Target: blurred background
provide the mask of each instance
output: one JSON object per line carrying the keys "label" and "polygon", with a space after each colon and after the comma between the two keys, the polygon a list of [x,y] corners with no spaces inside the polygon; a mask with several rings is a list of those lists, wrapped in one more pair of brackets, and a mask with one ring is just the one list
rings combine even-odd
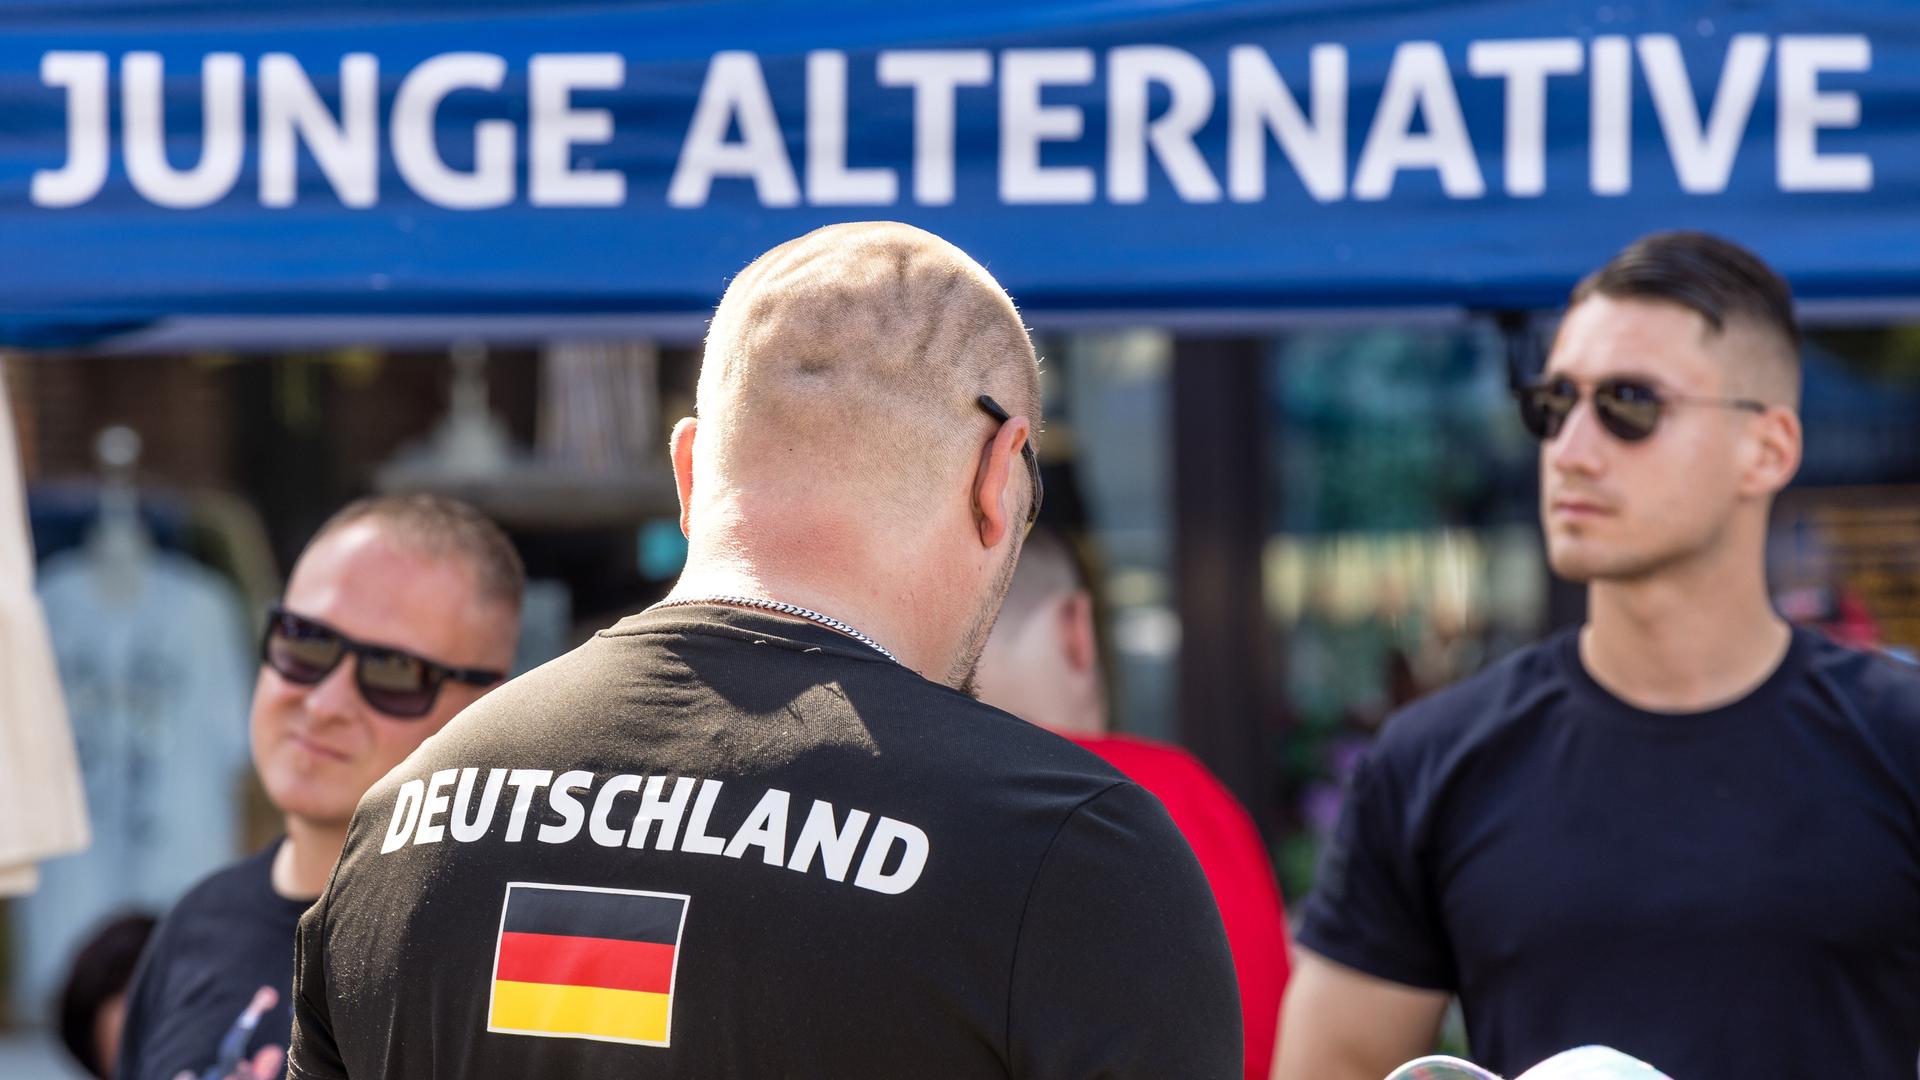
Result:
{"label": "blurred background", "polygon": [[[310,532],[347,499],[373,491],[435,490],[471,500],[511,532],[532,577],[520,667],[537,665],[666,592],[685,554],[664,452],[667,425],[691,411],[704,319],[732,274],[763,249],[828,221],[896,217],[952,238],[1002,279],[1033,326],[1043,359],[1048,513],[1095,552],[1121,730],[1178,742],[1196,753],[1254,813],[1289,901],[1307,890],[1347,767],[1391,710],[1581,616],[1582,595],[1547,574],[1537,525],[1535,448],[1514,417],[1509,385],[1539,365],[1560,301],[1577,278],[1645,231],[1702,227],[1750,245],[1794,283],[1805,323],[1806,464],[1777,511],[1771,575],[1783,611],[1853,641],[1910,656],[1920,645],[1920,19],[1888,3],[1184,3],[752,4],[128,3],[0,4],[0,339],[39,576],[87,789],[96,850],[0,908],[0,1076],[64,1076],[44,1032],[74,944],[115,914],[163,911],[183,888],[277,829],[247,763],[245,721],[261,618]],[[103,571],[139,585],[104,599],[73,584]]]}

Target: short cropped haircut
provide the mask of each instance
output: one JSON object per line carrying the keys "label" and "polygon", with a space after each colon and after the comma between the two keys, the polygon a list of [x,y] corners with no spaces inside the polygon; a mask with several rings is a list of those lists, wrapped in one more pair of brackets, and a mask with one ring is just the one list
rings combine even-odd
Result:
{"label": "short cropped haircut", "polygon": [[1052,525],[1043,521],[1030,532],[1023,543],[1015,574],[1001,608],[1000,619],[1010,624],[1022,621],[1034,607],[1064,592],[1078,590],[1094,593],[1091,575],[1080,554],[1069,539]]}
{"label": "short cropped haircut", "polygon": [[1092,601],[1095,644],[1104,691],[1111,702],[1117,693],[1116,676],[1119,670],[1114,660],[1109,601],[1105,589],[1096,583],[1101,574],[1097,548],[1086,538],[1070,533],[1043,517],[1024,540],[1016,569],[999,616],[1001,624],[1015,625],[1026,620],[1039,605],[1067,591],[1084,591]]}
{"label": "short cropped haircut", "polygon": [[1678,304],[1701,315],[1716,333],[1724,332],[1731,321],[1745,320],[1782,340],[1788,358],[1797,365],[1802,338],[1788,283],[1748,249],[1723,238],[1697,231],[1667,231],[1641,237],[1577,284],[1570,297],[1570,308],[1596,294],[1618,299],[1652,299]]}
{"label": "short cropped haircut", "polygon": [[158,922],[148,914],[130,914],[117,917],[95,932],[77,952],[59,1000],[59,1029],[62,1042],[77,1061],[94,1077],[108,1076],[107,1063],[98,1059],[94,1030],[102,1005],[129,988],[139,959]]}
{"label": "short cropped haircut", "polygon": [[1033,344],[1010,297],[981,265],[947,240],[897,222],[849,222],[820,228],[761,255],[730,283],[710,325],[696,393],[699,436],[721,472],[736,482],[753,472],[820,492],[836,476],[864,499],[865,513],[917,519],[924,512],[932,477],[974,458],[995,425],[975,402],[984,393],[1038,428],[1042,417],[1038,366]]}
{"label": "short cropped haircut", "polygon": [[350,503],[334,514],[318,530],[309,545],[339,529],[362,521],[375,520],[412,549],[434,556],[455,556],[465,559],[474,572],[480,596],[518,612],[526,584],[523,562],[508,537],[495,523],[471,505],[451,498],[428,494],[367,496]]}

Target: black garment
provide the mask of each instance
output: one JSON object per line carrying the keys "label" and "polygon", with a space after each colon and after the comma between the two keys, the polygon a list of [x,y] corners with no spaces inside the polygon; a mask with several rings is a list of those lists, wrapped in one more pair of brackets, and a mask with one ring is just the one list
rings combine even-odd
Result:
{"label": "black garment", "polygon": [[[1241,1024],[1232,964],[1209,889],[1188,847],[1153,796],[1072,744],[924,679],[830,629],[716,606],[657,610],[627,619],[572,653],[491,693],[423,747],[363,800],[329,891],[302,922],[292,1077],[434,1077],[921,1078],[1238,1078]],[[615,1002],[585,1037],[579,1010],[540,1013],[532,1002]]]}
{"label": "black garment", "polygon": [[1920,672],[1797,630],[1781,667],[1745,700],[1704,713],[1661,716],[1614,699],[1586,673],[1570,630],[1394,717],[1355,774],[1336,837],[1298,932],[1300,943],[1336,962],[1403,984],[1459,993],[1475,1058],[1508,1076],[1574,1045],[1610,1044],[1684,1080],[1784,1077],[1913,1078],[1920,1032]]}
{"label": "black garment", "polygon": [[294,937],[298,922],[311,901],[288,900],[271,887],[271,868],[280,840],[259,853],[216,872],[191,889],[163,920],[143,955],[131,987],[116,1076],[123,1080],[171,1080],[184,1069],[198,1076],[215,1062],[219,1045],[261,986],[273,986],[280,994],[280,1002],[262,1017],[247,1045],[248,1058],[267,1045],[287,1046],[290,1040]]}

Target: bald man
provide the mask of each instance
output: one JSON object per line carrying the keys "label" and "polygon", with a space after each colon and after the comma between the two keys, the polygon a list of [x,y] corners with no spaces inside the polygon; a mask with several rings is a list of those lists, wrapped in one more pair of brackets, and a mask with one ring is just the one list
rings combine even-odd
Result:
{"label": "bald man", "polygon": [[834,225],[773,249],[733,280],[710,326],[695,407],[670,441],[689,562],[670,598],[487,697],[390,774],[360,804],[335,878],[301,923],[290,1077],[604,1077],[1234,1078],[1240,1073],[1240,1024],[1231,959],[1204,876],[1160,804],[1098,759],[966,694],[1042,492],[1030,442],[1039,410],[1036,356],[1011,301],[979,264],[939,238],[901,224]]}
{"label": "bald man", "polygon": [[1159,798],[1193,849],[1214,892],[1236,965],[1246,1043],[1245,1080],[1267,1080],[1273,1056],[1279,1007],[1289,968],[1284,911],[1268,854],[1245,807],[1200,762],[1180,748],[1133,736],[1110,734],[1106,682],[1098,640],[1091,583],[1084,564],[1064,535],[1042,526],[1028,538],[1006,600],[982,658],[978,680],[981,700],[1064,736],[1107,761]]}

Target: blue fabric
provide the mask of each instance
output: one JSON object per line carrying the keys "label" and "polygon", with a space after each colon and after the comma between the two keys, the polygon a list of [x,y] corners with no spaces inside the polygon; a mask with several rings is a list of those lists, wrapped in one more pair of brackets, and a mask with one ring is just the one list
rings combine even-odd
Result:
{"label": "blue fabric", "polygon": [[[1905,298],[1919,295],[1920,21],[1901,3],[1548,3],[1478,0],[1418,5],[1307,0],[983,0],[646,3],[246,2],[13,2],[0,15],[0,342],[85,341],[173,315],[693,314],[710,308],[728,277],[765,248],[829,221],[882,217],[911,221],[948,237],[984,261],[1027,309],[1183,310],[1425,304],[1544,306],[1633,236],[1661,227],[1706,227],[1753,245],[1810,298]],[[351,207],[300,141],[293,205],[267,206],[262,187],[261,60],[290,53],[330,114],[341,113],[342,57],[365,52],[377,63],[377,202]],[[208,204],[165,208],[133,185],[125,143],[128,54],[149,51],[164,63],[166,160],[178,171],[201,161],[203,61],[236,53],[244,70],[238,166],[213,170]],[[474,167],[476,123],[512,124],[511,193],[480,209],[443,206],[397,165],[395,143],[428,150],[392,123],[401,84],[427,60],[450,53],[485,53],[505,68],[498,89],[454,89],[430,114],[434,147],[456,173]],[[721,175],[702,198],[669,204],[704,83],[731,50],[767,90],[786,164],[754,181]],[[573,110],[605,110],[606,139],[589,116],[560,155],[567,168],[613,173],[625,191],[590,205],[534,204],[531,129],[558,130],[533,108],[534,55],[615,53],[614,87],[571,91]],[[951,202],[915,162],[917,90],[881,81],[882,59],[924,50],[979,50],[987,83],[955,90]],[[95,191],[78,170],[62,207],[34,198],[34,174],[57,174],[69,159],[68,89],[42,67],[58,52],[97,54],[107,71],[108,169]],[[1233,183],[1234,103],[1271,102],[1248,89],[1274,71],[1311,125],[1319,107],[1310,57],[1317,46],[1346,123],[1325,123],[1324,165],[1301,169],[1264,126],[1242,125],[1242,184]],[[1522,144],[1508,138],[1511,80],[1498,74],[1502,48],[1544,38],[1572,51],[1545,80],[1537,183]],[[1126,66],[1199,68],[1190,138],[1172,116],[1163,156],[1144,134],[1174,103],[1166,81],[1147,80],[1139,123],[1123,123]],[[1088,171],[1045,182],[1086,188],[1067,202],[1022,202],[1018,132],[1036,123],[1070,132],[1038,144],[1038,165]],[[1597,194],[1590,147],[1611,101],[1631,123],[1624,192]],[[1037,92],[1052,118],[1018,106],[1017,68],[1039,62],[1087,69]],[[1407,160],[1427,134],[1445,140],[1456,98],[1464,135],[1449,171]],[[844,58],[845,108],[828,107],[841,77],[831,56],[816,71],[820,123],[809,131],[809,54],[823,49]],[[729,145],[750,137],[741,110],[719,111]],[[893,176],[855,176],[832,205],[834,164]],[[1435,46],[1444,68],[1422,80],[1421,58]],[[1188,144],[1198,160],[1169,167]],[[1629,96],[1604,90],[1614,72]],[[846,130],[844,156],[827,134]]]}

